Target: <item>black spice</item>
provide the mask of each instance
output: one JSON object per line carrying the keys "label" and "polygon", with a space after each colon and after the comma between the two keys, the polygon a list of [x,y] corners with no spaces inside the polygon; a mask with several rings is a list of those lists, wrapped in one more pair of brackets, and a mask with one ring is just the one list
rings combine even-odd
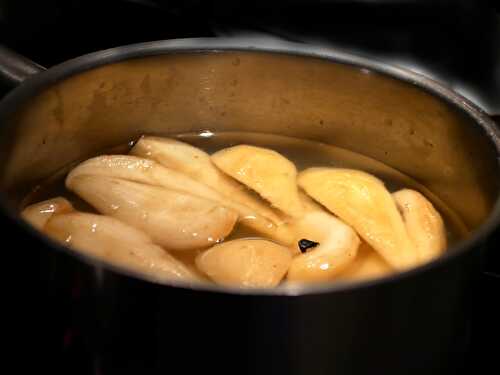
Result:
{"label": "black spice", "polygon": [[313,248],[319,245],[319,243],[317,242],[306,239],[302,239],[298,241],[298,245],[301,252],[304,253],[308,250],[308,249]]}

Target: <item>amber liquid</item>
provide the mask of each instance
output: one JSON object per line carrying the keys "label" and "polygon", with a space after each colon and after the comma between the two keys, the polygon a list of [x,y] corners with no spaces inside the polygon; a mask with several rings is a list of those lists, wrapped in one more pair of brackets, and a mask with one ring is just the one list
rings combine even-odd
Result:
{"label": "amber liquid", "polygon": [[[383,180],[386,186],[391,192],[404,188],[409,188],[417,190],[424,194],[434,205],[441,214],[446,224],[448,239],[448,243],[452,244],[467,235],[467,229],[460,217],[424,186],[406,175],[376,160],[345,149],[317,142],[283,136],[259,133],[228,132],[220,133],[213,133],[209,131],[199,133],[181,134],[173,136],[169,136],[198,147],[211,154],[220,149],[240,144],[246,144],[269,148],[279,152],[293,162],[299,171],[311,167],[337,167],[359,169],[372,174]],[[93,208],[65,188],[64,181],[66,174],[78,163],[73,163],[39,185],[25,198],[23,206],[58,196],[62,196],[68,199],[76,209],[86,212],[96,212]],[[237,226],[229,238],[232,239],[259,236],[250,230],[241,226]],[[127,154],[135,141],[106,150],[99,154]],[[194,259],[199,251],[191,252],[174,252],[174,255],[188,264],[193,265]]]}

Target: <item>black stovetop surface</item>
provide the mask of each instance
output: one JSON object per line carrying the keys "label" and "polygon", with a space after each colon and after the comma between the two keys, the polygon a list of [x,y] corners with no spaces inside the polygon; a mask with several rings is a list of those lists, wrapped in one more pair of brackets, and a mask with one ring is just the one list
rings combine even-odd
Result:
{"label": "black stovetop surface", "polygon": [[[249,36],[318,44],[379,59],[420,72],[444,83],[473,101],[489,112],[500,114],[500,7],[496,1],[455,0],[451,1],[371,0],[265,1],[261,0],[238,2],[224,0],[218,1],[189,0],[185,1],[115,0],[78,0],[33,2],[26,0],[0,1],[0,41],[46,67],[85,53],[130,43],[173,38],[223,36]],[[471,348],[467,354],[469,366],[463,373],[494,368],[500,332],[500,310],[495,302],[499,295],[500,278],[492,276],[480,275],[470,332]],[[484,267],[493,272],[500,271],[499,253],[490,251]],[[489,250],[495,250],[499,234],[488,243]],[[0,95],[7,92],[7,88],[0,88]]]}
{"label": "black stovetop surface", "polygon": [[5,0],[0,3],[0,40],[43,65],[49,66],[84,53],[120,45],[153,40],[188,37],[249,35],[264,38],[280,39],[325,45],[375,58],[412,69],[441,81],[468,97],[488,111],[500,113],[500,2],[492,0],[295,0],[255,1],[153,0],[48,0],[41,2],[26,0]]}

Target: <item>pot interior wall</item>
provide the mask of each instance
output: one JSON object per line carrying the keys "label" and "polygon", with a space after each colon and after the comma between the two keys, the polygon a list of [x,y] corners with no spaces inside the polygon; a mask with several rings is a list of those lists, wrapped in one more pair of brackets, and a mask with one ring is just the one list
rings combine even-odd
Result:
{"label": "pot interior wall", "polygon": [[14,201],[19,198],[19,193],[71,162],[96,153],[106,148],[132,140],[142,134],[173,134],[204,130],[219,131],[240,130],[280,134],[320,141],[349,149],[381,161],[414,178],[426,186],[457,212],[471,229],[479,225],[492,209],[498,189],[498,168],[494,147],[480,128],[468,117],[444,101],[410,84],[368,70],[316,58],[257,52],[174,53],[173,54],[133,59],[92,69],[70,77],[47,88],[28,101],[4,124],[0,142],[3,158],[0,169],[2,186]]}

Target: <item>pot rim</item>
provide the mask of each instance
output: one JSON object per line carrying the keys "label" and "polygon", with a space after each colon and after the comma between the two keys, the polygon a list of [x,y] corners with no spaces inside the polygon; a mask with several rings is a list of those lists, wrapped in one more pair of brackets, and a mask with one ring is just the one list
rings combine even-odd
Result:
{"label": "pot rim", "polygon": [[[147,42],[122,46],[87,54],[64,62],[29,78],[8,94],[0,103],[0,124],[22,103],[42,89],[70,76],[93,68],[134,58],[179,53],[259,52],[316,58],[372,71],[413,85],[445,101],[471,118],[479,126],[495,147],[500,169],[500,131],[494,123],[483,110],[464,97],[436,81],[412,71],[358,55],[355,55],[331,48],[281,41],[250,38],[189,38]],[[500,196],[496,200],[494,208],[484,223],[467,238],[450,247],[448,251],[435,260],[408,270],[383,277],[363,281],[326,283],[297,286],[284,286],[271,289],[245,289],[221,286],[207,283],[191,285],[183,283],[160,283],[144,275],[123,269],[91,256],[84,255],[77,251],[61,245],[42,234],[21,219],[18,214],[8,205],[0,190],[0,210],[15,223],[34,237],[51,247],[95,267],[102,267],[115,272],[157,284],[200,291],[240,295],[296,296],[338,292],[345,292],[398,282],[424,273],[453,261],[471,251],[500,225]],[[0,133],[8,131],[8,126],[3,126]]]}

